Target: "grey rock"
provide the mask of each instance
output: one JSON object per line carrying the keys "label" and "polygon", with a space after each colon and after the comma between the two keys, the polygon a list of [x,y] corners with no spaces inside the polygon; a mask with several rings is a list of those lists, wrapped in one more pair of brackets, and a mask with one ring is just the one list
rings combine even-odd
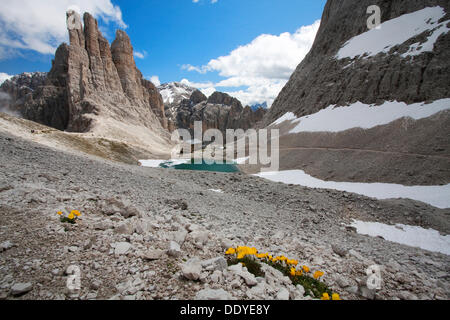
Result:
{"label": "grey rock", "polygon": [[169,247],[167,251],[167,254],[172,257],[179,257],[181,254],[181,250],[180,245],[176,242],[172,241],[169,243]]}
{"label": "grey rock", "polygon": [[223,275],[222,271],[218,270],[216,270],[216,272],[215,270],[211,276],[211,280],[213,283],[217,283],[218,284],[222,282],[223,280]]}
{"label": "grey rock", "polygon": [[163,250],[155,249],[151,249],[146,251],[140,256],[143,258],[143,259],[151,261],[157,260],[161,259],[164,254],[164,252]]}
{"label": "grey rock", "polygon": [[222,257],[219,257],[203,261],[202,264],[203,268],[204,268],[210,271],[217,271],[215,270],[224,271],[226,268],[227,270],[228,265],[226,259]]}
{"label": "grey rock", "polygon": [[130,251],[132,247],[131,243],[125,242],[114,243],[114,251],[115,255],[125,255],[130,252]]}
{"label": "grey rock", "polygon": [[119,234],[130,235],[134,233],[134,226],[130,223],[127,221],[126,221],[119,223],[119,224],[114,230],[115,233]]}
{"label": "grey rock", "polygon": [[209,231],[195,230],[188,235],[187,240],[195,244],[197,247],[202,248],[208,241],[210,236],[210,232]]}
{"label": "grey rock", "polygon": [[189,260],[184,264],[182,265],[181,270],[183,275],[186,279],[195,281],[200,279],[203,270],[202,265],[200,259],[196,258],[194,258]]}
{"label": "grey rock", "polygon": [[285,288],[281,288],[276,297],[276,300],[283,300],[285,301],[290,300],[290,295],[289,291]]}
{"label": "grey rock", "polygon": [[401,300],[419,300],[419,298],[417,296],[410,292],[406,291],[402,291],[398,294],[398,298]]}
{"label": "grey rock", "polygon": [[0,252],[5,251],[12,248],[14,245],[11,241],[7,240],[9,241],[5,241],[0,244]]}
{"label": "grey rock", "polygon": [[376,295],[376,290],[369,289],[368,287],[364,285],[360,285],[359,288],[359,294],[363,297],[370,300],[374,300]]}
{"label": "grey rock", "polygon": [[348,255],[348,250],[342,246],[341,246],[337,244],[332,244],[332,248],[333,252],[340,256],[341,257],[346,257],[347,253]]}
{"label": "grey rock", "polygon": [[188,234],[189,233],[185,230],[181,230],[177,232],[176,232],[173,237],[173,240],[179,244],[181,246],[183,245],[185,241]]}
{"label": "grey rock", "polygon": [[16,296],[20,296],[25,294],[29,292],[33,289],[33,287],[32,283],[15,283],[11,288],[11,295]]}
{"label": "grey rock", "polygon": [[338,285],[342,288],[346,288],[350,286],[349,282],[343,277],[341,276],[337,276],[335,280]]}

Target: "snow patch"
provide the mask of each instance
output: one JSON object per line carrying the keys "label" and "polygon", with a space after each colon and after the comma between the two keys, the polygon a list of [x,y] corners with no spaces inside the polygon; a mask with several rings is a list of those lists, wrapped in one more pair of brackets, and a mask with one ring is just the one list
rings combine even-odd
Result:
{"label": "snow patch", "polygon": [[170,83],[167,83],[157,87],[162,97],[165,104],[171,104],[176,101],[180,101],[184,99],[189,99],[191,95],[195,90],[195,89],[178,82],[174,82]]}
{"label": "snow patch", "polygon": [[0,85],[2,85],[6,80],[10,80],[13,76],[2,72],[0,72]]}
{"label": "snow patch", "polygon": [[417,247],[429,251],[442,253],[450,256],[450,235],[442,236],[438,231],[431,229],[426,229],[419,227],[400,224],[395,225],[395,226],[383,224],[375,222],[367,222],[354,220],[351,226],[356,228],[359,234],[368,235],[374,237],[380,236],[389,241],[413,247]]}
{"label": "snow patch", "polygon": [[284,122],[287,121],[291,121],[296,120],[298,119],[294,113],[290,112],[287,113],[271,124],[271,126],[279,125]]}
{"label": "snow patch", "polygon": [[407,117],[417,120],[429,117],[439,112],[450,109],[450,98],[437,100],[429,104],[419,103],[408,105],[404,102],[388,101],[379,106],[373,105],[369,105],[359,102],[343,107],[337,107],[333,105],[314,114],[297,118],[292,113],[288,113],[273,123],[279,124],[285,121],[291,121],[299,124],[288,133],[293,134],[303,132],[338,132],[356,128],[369,129],[381,125],[386,125],[396,120]]}
{"label": "snow patch", "polygon": [[255,176],[282,183],[299,185],[312,188],[331,189],[354,193],[382,200],[389,199],[405,198],[420,201],[442,209],[450,208],[450,184],[443,186],[406,186],[397,184],[377,183],[364,183],[342,182],[324,181],[313,177],[300,170],[291,170],[289,171],[269,172],[256,174]]}
{"label": "snow patch", "polygon": [[164,103],[169,103],[169,104],[173,103],[174,99],[174,97],[172,91],[170,89],[167,89],[160,91],[160,93],[163,99]]}
{"label": "snow patch", "polygon": [[439,6],[435,7],[428,7],[421,10],[392,19],[381,24],[379,28],[373,29],[352,38],[340,49],[336,56],[337,59],[351,58],[352,59],[366,55],[365,58],[372,57],[380,53],[387,53],[394,47],[402,44],[410,39],[427,31],[431,32],[424,44],[416,43],[410,46],[408,52],[402,55],[403,57],[419,55],[421,53],[433,51],[434,45],[438,38],[450,30],[447,26],[448,20],[440,23],[437,22],[446,14],[444,9]]}

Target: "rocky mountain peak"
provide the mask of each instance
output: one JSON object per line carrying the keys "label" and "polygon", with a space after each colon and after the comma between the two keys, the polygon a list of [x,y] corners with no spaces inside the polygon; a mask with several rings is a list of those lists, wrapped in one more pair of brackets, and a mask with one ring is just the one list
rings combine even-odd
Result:
{"label": "rocky mountain peak", "polygon": [[208,99],[201,91],[197,90],[195,90],[192,94],[190,98],[190,101],[195,105],[207,100]]}
{"label": "rocky mountain peak", "polygon": [[[124,31],[118,30],[114,41],[111,46],[99,30],[97,21],[89,12],[83,15],[84,28],[79,14],[74,11],[67,11],[67,23],[70,45],[64,43],[60,45],[55,54],[51,69],[45,80],[31,92],[15,96],[12,102],[13,106],[26,118],[62,130],[77,132],[89,132],[103,136],[114,137],[139,145],[159,144],[161,149],[169,148],[167,126],[162,99],[155,86],[150,81],[144,80],[141,73],[136,67],[130,38]],[[15,90],[5,85],[0,88],[8,93]]]}
{"label": "rocky mountain peak", "polygon": [[211,104],[217,104],[237,107],[237,108],[242,110],[243,108],[241,103],[238,99],[234,98],[229,95],[228,94],[216,91],[208,98],[207,102]]}

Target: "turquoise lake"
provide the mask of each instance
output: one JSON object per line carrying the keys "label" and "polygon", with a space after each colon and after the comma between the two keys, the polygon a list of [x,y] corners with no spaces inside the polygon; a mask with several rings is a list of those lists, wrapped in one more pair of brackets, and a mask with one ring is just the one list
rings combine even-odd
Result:
{"label": "turquoise lake", "polygon": [[193,159],[191,162],[173,165],[173,163],[169,161],[163,163],[158,166],[162,168],[167,168],[179,170],[205,171],[231,173],[240,172],[238,166],[234,164],[207,164],[203,159],[201,164],[195,164]]}

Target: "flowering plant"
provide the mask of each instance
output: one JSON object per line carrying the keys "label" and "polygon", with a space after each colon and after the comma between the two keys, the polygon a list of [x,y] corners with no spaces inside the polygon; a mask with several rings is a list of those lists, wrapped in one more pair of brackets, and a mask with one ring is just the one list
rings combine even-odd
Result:
{"label": "flowering plant", "polygon": [[232,265],[240,263],[245,264],[249,272],[254,274],[256,276],[264,276],[264,273],[262,272],[260,263],[264,263],[280,271],[285,275],[288,276],[294,285],[300,285],[304,287],[306,294],[318,299],[327,300],[341,300],[338,294],[331,291],[324,282],[319,280],[324,276],[324,272],[320,271],[315,271],[312,276],[310,276],[311,270],[307,265],[300,266],[298,261],[294,259],[290,259],[282,255],[275,257],[267,253],[259,253],[257,249],[245,246],[240,246],[236,248],[229,248],[225,254],[229,257],[228,264]]}
{"label": "flowering plant", "polygon": [[77,210],[72,210],[67,216],[61,211],[60,211],[56,213],[60,216],[60,220],[63,224],[64,223],[76,224],[76,222],[81,215],[81,213]]}

